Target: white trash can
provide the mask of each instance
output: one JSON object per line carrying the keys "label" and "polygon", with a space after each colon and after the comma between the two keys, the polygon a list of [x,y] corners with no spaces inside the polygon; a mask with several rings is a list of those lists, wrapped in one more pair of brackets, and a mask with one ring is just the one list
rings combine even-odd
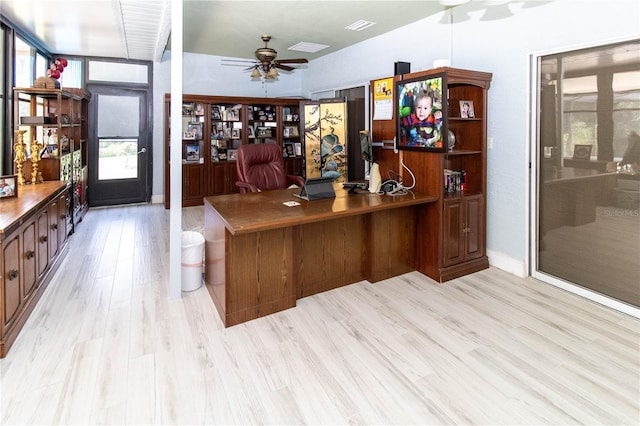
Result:
{"label": "white trash can", "polygon": [[199,288],[202,284],[203,264],[204,247],[205,239],[201,233],[192,231],[183,231],[181,237],[181,269],[182,291],[193,291]]}

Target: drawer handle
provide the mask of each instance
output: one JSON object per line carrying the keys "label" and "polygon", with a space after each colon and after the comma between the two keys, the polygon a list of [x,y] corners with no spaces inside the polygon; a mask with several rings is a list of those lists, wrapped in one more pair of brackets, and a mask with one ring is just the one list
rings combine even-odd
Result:
{"label": "drawer handle", "polygon": [[13,280],[13,279],[17,278],[18,274],[18,270],[11,270],[8,272],[8,276],[9,280]]}
{"label": "drawer handle", "polygon": [[43,243],[47,242],[48,238],[46,235],[44,235],[39,238],[39,239],[41,243]]}
{"label": "drawer handle", "polygon": [[54,224],[50,227],[52,227],[52,229],[56,230],[58,228],[58,224],[56,224],[58,223]]}
{"label": "drawer handle", "polygon": [[35,254],[35,251],[29,250],[26,253],[26,259],[29,259],[27,260],[34,258]]}

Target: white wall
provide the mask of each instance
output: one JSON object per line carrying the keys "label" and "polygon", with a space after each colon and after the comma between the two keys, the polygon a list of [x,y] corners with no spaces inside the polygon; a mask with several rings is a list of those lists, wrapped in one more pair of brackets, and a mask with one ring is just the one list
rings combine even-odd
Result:
{"label": "white wall", "polygon": [[[471,2],[453,10],[454,27],[447,25],[448,17],[443,13],[312,61],[306,70],[296,72],[267,90],[269,96],[302,95],[309,98],[313,92],[360,85],[374,79],[393,75],[393,64],[397,61],[411,62],[411,71],[430,69],[435,59],[450,59],[453,67],[472,69],[494,73],[489,94],[488,135],[494,142],[488,154],[487,246],[491,263],[519,275],[527,275],[529,206],[528,202],[529,180],[529,58],[532,53],[552,49],[580,47],[586,44],[606,42],[619,37],[640,36],[640,6],[636,0],[557,0],[549,1],[514,2],[507,6],[515,16],[505,19],[482,22],[481,2]],[[264,96],[259,83],[251,82],[239,69],[220,66],[220,58],[185,54],[185,93],[254,96]],[[162,96],[168,89],[168,63],[155,63],[158,80],[154,79],[155,118],[154,127],[154,194],[162,195],[163,139]]]}

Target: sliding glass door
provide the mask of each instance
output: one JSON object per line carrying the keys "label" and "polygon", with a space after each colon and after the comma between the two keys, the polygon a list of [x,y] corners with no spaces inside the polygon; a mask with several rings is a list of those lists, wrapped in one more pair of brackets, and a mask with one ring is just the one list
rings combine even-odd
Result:
{"label": "sliding glass door", "polygon": [[593,295],[598,298],[635,309],[640,306],[640,132],[640,40],[536,57],[537,112],[534,186],[536,203],[533,252],[533,276]]}

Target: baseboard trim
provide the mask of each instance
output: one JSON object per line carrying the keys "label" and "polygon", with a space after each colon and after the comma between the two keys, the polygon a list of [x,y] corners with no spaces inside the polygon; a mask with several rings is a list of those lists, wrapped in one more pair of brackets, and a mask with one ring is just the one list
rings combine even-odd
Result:
{"label": "baseboard trim", "polygon": [[528,266],[526,262],[521,260],[515,259],[500,252],[492,251],[487,249],[487,253],[489,260],[489,264],[504,271],[508,272],[521,278],[529,276]]}

